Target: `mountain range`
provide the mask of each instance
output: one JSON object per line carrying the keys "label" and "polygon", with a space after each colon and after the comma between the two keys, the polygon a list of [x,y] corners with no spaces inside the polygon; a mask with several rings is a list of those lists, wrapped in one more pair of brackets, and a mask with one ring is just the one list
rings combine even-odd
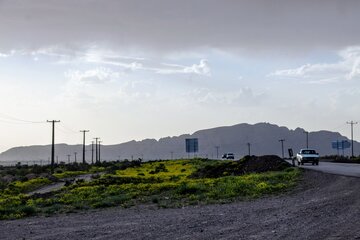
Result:
{"label": "mountain range", "polygon": [[[201,157],[207,157],[212,159],[221,158],[222,154],[230,152],[235,154],[235,158],[238,159],[248,154],[250,143],[250,151],[251,155],[265,155],[269,154],[282,155],[282,149],[280,139],[285,139],[283,141],[285,157],[288,157],[288,149],[291,148],[295,154],[300,149],[306,147],[306,137],[305,130],[301,128],[297,128],[294,130],[268,123],[249,124],[243,123],[238,125],[219,127],[197,131],[192,134],[186,134],[178,136],[162,138],[158,140],[154,139],[147,139],[140,141],[132,141],[114,145],[101,145],[101,160],[111,160],[136,159],[141,158],[145,160],[180,158],[184,158],[196,156]],[[0,154],[0,161],[48,161],[51,153],[51,145],[14,147]],[[331,142],[338,140],[350,140],[337,132],[321,130],[308,133],[308,142],[309,148],[314,148],[322,155],[326,155],[337,154],[337,150],[332,149]],[[68,155],[70,155],[70,161],[75,161],[75,152],[77,152],[77,161],[82,161],[82,144],[76,145],[56,144],[55,149],[58,161],[68,162]],[[186,153],[185,148],[185,138],[198,138],[199,146],[199,151],[195,155]],[[86,161],[91,163],[91,145],[86,145]],[[360,143],[354,140],[354,154],[358,155],[360,148]],[[349,155],[352,149],[345,149],[345,155]]]}

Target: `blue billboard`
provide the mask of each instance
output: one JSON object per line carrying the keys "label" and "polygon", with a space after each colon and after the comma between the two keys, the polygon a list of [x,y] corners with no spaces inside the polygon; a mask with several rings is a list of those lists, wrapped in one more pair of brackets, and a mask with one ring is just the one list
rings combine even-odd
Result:
{"label": "blue billboard", "polygon": [[338,141],[333,141],[332,144],[332,148],[335,149],[341,150],[344,149],[349,148],[351,147],[351,143],[347,140],[340,140],[342,141],[336,140]]}
{"label": "blue billboard", "polygon": [[190,139],[185,139],[186,147],[186,152],[189,153],[194,153],[198,152],[199,149],[198,144],[198,139],[196,138],[192,138]]}

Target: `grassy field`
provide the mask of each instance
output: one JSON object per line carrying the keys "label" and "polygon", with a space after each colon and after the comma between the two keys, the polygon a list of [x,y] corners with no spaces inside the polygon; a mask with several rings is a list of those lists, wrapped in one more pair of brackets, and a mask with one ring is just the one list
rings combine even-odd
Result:
{"label": "grassy field", "polygon": [[[255,198],[270,194],[277,194],[290,189],[295,186],[301,174],[297,168],[286,168],[281,171],[245,174],[238,176],[231,172],[231,168],[241,166],[241,162],[221,161],[197,159],[189,160],[175,160],[148,162],[142,163],[140,161],[105,163],[98,166],[81,166],[69,168],[58,166],[54,175],[40,177],[41,173],[38,173],[37,177],[30,179],[24,178],[0,184],[0,219],[8,219],[19,218],[39,214],[52,214],[60,212],[71,212],[88,209],[117,206],[128,207],[140,204],[151,204],[161,207],[180,207],[185,205],[219,203],[224,203],[239,200]],[[37,195],[29,196],[29,192],[37,188],[48,184],[60,178],[71,177],[81,174],[86,174],[95,172],[103,172],[102,176],[96,176],[90,181],[77,181],[64,187],[58,191],[43,195]],[[0,177],[9,176],[8,169],[4,168],[0,170]],[[210,175],[215,170],[224,169],[227,171],[221,172],[217,171],[217,176]]]}

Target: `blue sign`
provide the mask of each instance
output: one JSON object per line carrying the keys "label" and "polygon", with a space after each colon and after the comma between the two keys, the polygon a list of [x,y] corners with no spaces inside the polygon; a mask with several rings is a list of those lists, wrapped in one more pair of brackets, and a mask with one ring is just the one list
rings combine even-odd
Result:
{"label": "blue sign", "polygon": [[189,153],[193,153],[198,152],[199,147],[198,146],[198,139],[196,138],[192,138],[190,139],[185,139],[186,147],[186,152]]}
{"label": "blue sign", "polygon": [[341,150],[344,149],[349,148],[351,147],[351,143],[347,140],[342,140],[340,141],[333,141],[332,144],[332,148],[335,149]]}

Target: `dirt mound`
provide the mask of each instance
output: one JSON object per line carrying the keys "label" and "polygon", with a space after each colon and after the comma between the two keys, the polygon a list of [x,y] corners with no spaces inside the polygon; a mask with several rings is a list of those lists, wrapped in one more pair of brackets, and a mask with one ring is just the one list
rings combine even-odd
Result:
{"label": "dirt mound", "polygon": [[291,165],[284,160],[279,157],[275,155],[267,155],[263,156],[247,156],[242,159],[238,161],[228,162],[221,162],[218,164],[212,165],[208,165],[204,167],[199,169],[189,177],[196,178],[215,178],[224,176],[239,175],[243,175],[249,173],[257,173],[269,171],[279,171],[283,170]]}

